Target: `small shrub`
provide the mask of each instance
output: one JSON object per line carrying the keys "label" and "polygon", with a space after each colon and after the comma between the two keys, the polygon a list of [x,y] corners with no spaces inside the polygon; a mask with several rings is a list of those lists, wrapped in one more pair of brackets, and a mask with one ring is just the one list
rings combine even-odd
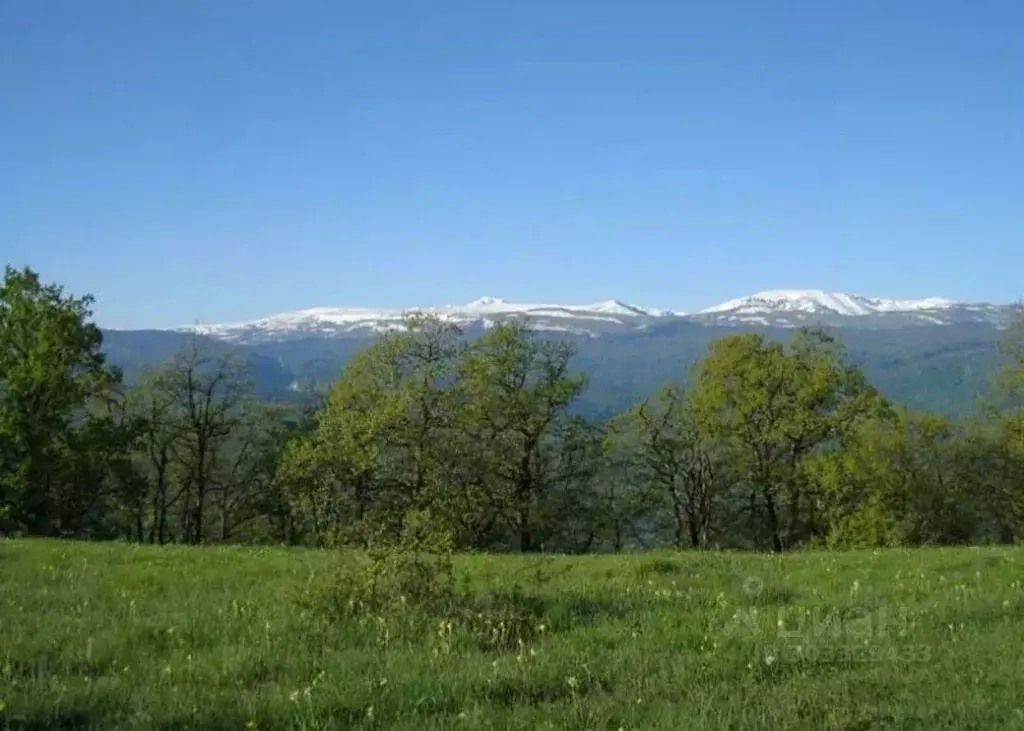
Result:
{"label": "small shrub", "polygon": [[444,612],[454,596],[454,571],[452,566],[450,540],[445,536],[424,527],[430,523],[419,516],[410,516],[405,530],[397,541],[379,540],[368,549],[361,565],[344,564],[330,581],[315,588],[311,602],[314,608],[334,619],[372,616],[386,618],[398,614],[420,614],[429,616]]}
{"label": "small shrub", "polygon": [[[400,539],[395,541],[377,536],[359,562],[342,565],[330,580],[315,587],[307,600],[307,608],[331,621],[351,621],[370,629],[385,644],[400,638],[407,641],[431,641],[437,654],[446,654],[460,646],[468,646],[484,652],[521,651],[525,643],[544,631],[545,603],[516,589],[510,592],[496,592],[481,596],[457,590],[450,539],[433,527],[428,515],[413,515],[408,518]],[[533,579],[543,583],[543,567],[534,567]]]}

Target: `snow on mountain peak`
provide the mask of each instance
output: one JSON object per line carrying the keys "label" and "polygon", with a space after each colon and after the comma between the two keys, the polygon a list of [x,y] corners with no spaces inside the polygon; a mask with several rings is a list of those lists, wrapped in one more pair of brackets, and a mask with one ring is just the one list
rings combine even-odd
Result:
{"label": "snow on mountain peak", "polygon": [[656,322],[677,318],[707,325],[732,327],[753,325],[777,327],[799,327],[812,322],[825,322],[847,326],[860,326],[1002,322],[1004,307],[996,305],[959,303],[945,298],[905,299],[879,298],[847,293],[832,293],[821,290],[776,289],[726,301],[691,315],[673,311],[643,308],[614,299],[581,305],[516,303],[490,296],[481,297],[463,305],[378,309],[350,307],[317,307],[283,313],[246,322],[182,328],[226,340],[248,343],[298,338],[377,334],[403,329],[405,314],[414,312],[433,315],[463,326],[493,327],[496,323],[512,319],[525,319],[535,330],[590,335],[619,332],[649,327]]}
{"label": "snow on mountain peak", "polygon": [[637,306],[624,303],[614,299],[592,304],[581,308],[591,311],[612,314],[629,316],[646,315],[650,315],[651,311]]}
{"label": "snow on mountain peak", "polygon": [[946,309],[959,306],[964,303],[953,300],[937,297],[932,297],[916,300],[901,300],[881,298],[865,298],[876,312],[902,312],[923,310]]}
{"label": "snow on mountain peak", "polygon": [[820,290],[767,290],[744,297],[727,301],[702,310],[700,314],[736,313],[745,315],[783,312],[812,314],[831,313],[846,316],[864,316],[879,313],[912,312],[924,310],[947,309],[960,303],[941,298],[931,298],[916,300],[902,300],[870,297],[846,293],[831,293]]}
{"label": "snow on mountain peak", "polygon": [[347,333],[370,332],[380,333],[401,328],[405,313],[415,312],[437,316],[449,321],[465,325],[477,323],[484,327],[493,326],[495,319],[526,317],[537,330],[591,333],[642,326],[648,319],[662,314],[612,300],[585,305],[539,304],[514,303],[496,297],[484,296],[463,305],[452,305],[390,309],[316,307],[283,313],[246,322],[209,325],[185,328],[223,339],[246,342],[294,337],[342,335]]}
{"label": "snow on mountain peak", "polygon": [[465,309],[476,309],[498,305],[509,304],[503,299],[490,296],[483,296],[465,305]]}

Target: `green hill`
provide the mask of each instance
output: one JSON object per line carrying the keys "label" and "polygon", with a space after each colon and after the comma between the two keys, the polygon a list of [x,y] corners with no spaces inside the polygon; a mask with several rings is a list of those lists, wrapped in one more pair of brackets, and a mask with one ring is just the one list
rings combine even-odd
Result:
{"label": "green hill", "polygon": [[[945,325],[879,329],[849,328],[833,330],[846,344],[850,360],[862,367],[873,384],[891,398],[914,407],[957,415],[970,413],[978,396],[984,392],[996,364],[1002,331],[993,327],[977,325]],[[576,367],[587,374],[591,385],[578,406],[584,413],[601,419],[626,408],[637,399],[651,392],[667,379],[687,377],[691,365],[702,356],[711,340],[738,331],[732,328],[706,326],[678,320],[642,330],[591,337],[570,336],[577,346]],[[323,389],[335,379],[345,362],[369,342],[366,338],[308,338],[237,347],[206,339],[208,346],[216,348],[238,347],[250,356],[260,394],[285,397],[297,384],[313,384]],[[186,342],[186,334],[159,331],[107,331],[104,344],[112,362],[123,368],[131,381],[143,367],[164,361]],[[768,328],[760,330],[780,340],[790,337],[793,330]]]}

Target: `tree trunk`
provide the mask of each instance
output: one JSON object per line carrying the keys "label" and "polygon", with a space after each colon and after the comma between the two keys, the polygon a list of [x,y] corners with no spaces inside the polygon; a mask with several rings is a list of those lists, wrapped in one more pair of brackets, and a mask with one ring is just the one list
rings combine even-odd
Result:
{"label": "tree trunk", "polygon": [[750,530],[756,547],[760,548],[762,531],[760,522],[756,489],[751,488],[749,499],[749,520]]}
{"label": "tree trunk", "polygon": [[194,514],[193,529],[193,543],[197,545],[201,544],[203,540],[205,506],[207,495],[207,475],[205,471],[205,445],[199,449],[197,457],[198,466],[196,474],[196,502]]}
{"label": "tree trunk", "polygon": [[764,488],[763,493],[768,521],[768,526],[771,535],[773,551],[779,553],[783,551],[783,545],[779,531],[779,522],[774,497],[771,493],[770,489]]}
{"label": "tree trunk", "polygon": [[221,543],[226,543],[229,537],[230,532],[229,527],[229,509],[226,500],[222,506],[221,515],[220,537]]}
{"label": "tree trunk", "polygon": [[519,525],[520,549],[521,553],[530,553],[536,551],[533,543],[533,539],[529,524],[528,510],[524,508],[520,510],[518,521]]}
{"label": "tree trunk", "polygon": [[691,518],[688,522],[691,545],[692,548],[700,548],[700,538],[698,526],[695,518]]}
{"label": "tree trunk", "polygon": [[686,537],[686,524],[685,515],[680,505],[674,503],[673,512],[675,522],[674,543],[676,549],[681,550],[685,547]]}
{"label": "tree trunk", "polygon": [[794,545],[799,539],[800,522],[799,518],[800,502],[801,493],[798,486],[794,485],[791,487],[790,504],[790,509],[788,537],[787,541],[789,545]]}
{"label": "tree trunk", "polygon": [[520,552],[525,553],[535,552],[535,548],[531,531],[529,511],[533,490],[533,482],[529,450],[520,458],[519,472],[516,487],[516,497],[518,505],[518,523],[520,542]]}
{"label": "tree trunk", "polygon": [[153,522],[150,529],[149,540],[150,545],[157,542],[162,545],[165,541],[166,527],[167,496],[166,465],[158,465],[153,500]]}
{"label": "tree trunk", "polygon": [[162,545],[167,542],[167,515],[169,508],[166,499],[166,489],[161,498],[161,503],[159,509],[157,525],[157,538],[158,544]]}
{"label": "tree trunk", "polygon": [[135,507],[135,523],[136,541],[142,544],[145,540],[144,519],[144,497],[139,493]]}
{"label": "tree trunk", "polygon": [[186,543],[192,543],[192,524],[193,520],[192,493],[192,479],[189,478],[182,495],[183,499],[180,537]]}

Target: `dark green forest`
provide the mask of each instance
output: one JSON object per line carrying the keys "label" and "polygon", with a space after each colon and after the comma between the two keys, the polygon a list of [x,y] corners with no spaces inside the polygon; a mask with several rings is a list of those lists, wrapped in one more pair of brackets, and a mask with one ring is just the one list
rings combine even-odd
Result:
{"label": "dark green forest", "polygon": [[[848,361],[860,367],[885,396],[914,408],[961,417],[971,415],[990,385],[992,371],[998,366],[1002,332],[991,325],[916,325],[899,328],[877,329],[845,327],[831,330],[845,342]],[[574,346],[573,369],[587,374],[589,387],[573,404],[573,411],[601,421],[629,408],[635,401],[656,390],[665,380],[688,379],[690,366],[704,355],[710,341],[736,333],[736,329],[678,320],[660,323],[633,332],[586,336],[559,333],[558,337]],[[346,362],[374,341],[369,337],[303,338],[230,346],[214,339],[200,336],[196,339],[208,353],[235,348],[239,356],[249,360],[254,389],[262,398],[295,401],[306,391],[327,392]],[[166,361],[188,344],[192,335],[170,331],[130,331],[104,330],[102,347],[110,363],[123,369],[125,383],[133,383],[145,369]],[[750,327],[744,331],[757,332],[772,340],[789,341],[793,329]],[[463,333],[470,340],[485,333],[481,327],[468,326]],[[541,330],[536,337],[553,337]]]}
{"label": "dark green forest", "polygon": [[821,330],[743,332],[677,323],[617,339],[552,339],[514,322],[471,333],[430,317],[409,317],[405,329],[370,342],[354,340],[238,348],[190,334],[102,332],[92,320],[93,299],[44,282],[33,270],[7,267],[0,295],[0,525],[2,532],[153,543],[243,543],[373,547],[429,532],[459,550],[583,553],[660,547],[789,550],[807,546],[884,546],[1010,543],[1024,530],[1024,319],[1007,330],[909,328],[881,332]]}

